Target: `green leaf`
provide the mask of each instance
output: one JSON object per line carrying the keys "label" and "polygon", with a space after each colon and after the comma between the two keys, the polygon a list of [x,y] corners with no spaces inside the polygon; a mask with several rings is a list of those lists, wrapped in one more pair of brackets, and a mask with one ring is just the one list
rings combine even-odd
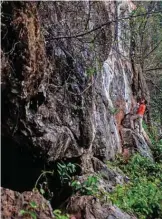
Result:
{"label": "green leaf", "polygon": [[59,209],[57,209],[53,211],[53,214],[56,216],[60,216],[61,212]]}
{"label": "green leaf", "polygon": [[40,192],[43,196],[45,193],[44,189],[41,188],[40,191]]}
{"label": "green leaf", "polygon": [[19,214],[22,215],[26,214],[26,211],[24,210],[20,210]]}
{"label": "green leaf", "polygon": [[36,203],[33,201],[31,203],[30,201],[30,206],[33,208],[37,208],[38,207]]}
{"label": "green leaf", "polygon": [[33,219],[37,219],[36,213],[34,212],[29,211],[29,213],[32,217]]}

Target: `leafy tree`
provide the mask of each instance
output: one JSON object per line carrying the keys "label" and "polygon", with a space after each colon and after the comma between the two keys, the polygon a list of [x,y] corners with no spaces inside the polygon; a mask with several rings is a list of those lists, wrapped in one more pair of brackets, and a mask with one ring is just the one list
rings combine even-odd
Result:
{"label": "leafy tree", "polygon": [[[162,108],[159,106],[162,105],[162,98],[161,94],[162,92],[161,88],[162,82],[162,27],[162,6],[161,2],[151,1],[145,2],[136,2],[138,8],[132,12],[132,16],[144,13],[147,15],[132,18],[130,22],[131,26],[131,46],[130,53],[134,63],[140,66],[142,72],[142,76],[138,75],[140,80],[143,76],[147,83],[148,89],[144,89],[144,83],[139,84],[138,89],[141,89],[143,94],[147,97],[150,94],[151,99],[150,104],[148,107],[150,109],[151,115],[156,121],[157,123],[162,124]],[[152,13],[157,11],[159,13]]]}

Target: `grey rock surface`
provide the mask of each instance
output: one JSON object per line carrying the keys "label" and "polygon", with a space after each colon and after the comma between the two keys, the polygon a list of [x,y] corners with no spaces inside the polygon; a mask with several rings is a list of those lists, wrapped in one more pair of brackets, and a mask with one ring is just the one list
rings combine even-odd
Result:
{"label": "grey rock surface", "polygon": [[[33,7],[33,13],[36,13],[34,25],[38,28],[43,28],[43,32],[45,40],[38,47],[36,52],[40,52],[39,58],[34,66],[38,68],[40,73],[32,72],[33,66],[24,67],[22,61],[23,75],[28,74],[23,79],[17,75],[13,75],[7,79],[11,86],[3,90],[2,95],[2,102],[3,108],[7,107],[12,108],[7,111],[2,109],[3,118],[2,123],[3,127],[2,132],[4,136],[11,136],[13,140],[26,147],[37,150],[43,155],[47,162],[52,162],[64,157],[67,158],[78,157],[82,155],[84,151],[88,149],[89,153],[104,160],[114,159],[115,155],[122,152],[122,145],[120,133],[121,126],[121,122],[125,114],[129,113],[132,107],[133,96],[131,87],[133,74],[131,63],[128,59],[123,58],[120,53],[128,54],[122,42],[114,47],[114,24],[108,25],[100,29],[84,35],[79,42],[78,37],[66,38],[59,36],[75,35],[87,25],[87,29],[90,30],[114,18],[115,8],[114,3],[98,2],[89,3],[85,2],[65,3],[57,2],[55,3],[51,2],[48,4],[42,3],[38,11]],[[34,51],[28,41],[29,59],[32,63]],[[140,144],[139,139],[134,137],[138,147],[143,147],[144,143]],[[29,29],[25,29],[27,35],[29,39],[33,36]],[[38,32],[35,37],[38,39],[43,40],[42,35]],[[27,8],[31,8],[29,3],[22,3],[22,8],[27,4]],[[17,51],[17,57],[21,55],[21,51]],[[24,44],[23,38],[17,40]],[[123,16],[119,10],[118,17]],[[8,76],[3,77],[5,86],[7,82],[4,79]],[[13,32],[17,30],[13,24]],[[123,25],[129,25],[125,20]],[[146,144],[142,150],[147,150]],[[17,72],[17,65],[13,66]],[[34,89],[34,83],[38,84]],[[34,74],[38,75],[35,80]],[[70,7],[71,13],[67,11]],[[129,6],[126,12],[129,13]],[[12,59],[9,55],[8,60]],[[87,15],[89,19],[87,24]],[[2,49],[5,49],[5,43]],[[26,55],[24,48],[24,57]]]}
{"label": "grey rock surface", "polygon": [[130,149],[133,152],[139,152],[142,156],[147,157],[152,160],[153,160],[153,156],[151,150],[148,145],[148,144],[143,135],[144,134],[139,134],[138,132],[127,128],[123,128],[121,132],[122,139],[123,143],[123,146]]}
{"label": "grey rock surface", "polygon": [[115,206],[114,206],[110,204],[103,205],[97,200],[94,197],[90,196],[74,197],[76,196],[72,197],[69,203],[68,208],[69,212],[73,212],[77,211],[82,212],[83,216],[84,214],[85,219],[93,219],[97,218],[104,219],[137,219],[136,217],[132,215],[132,216],[126,213],[125,213]]}

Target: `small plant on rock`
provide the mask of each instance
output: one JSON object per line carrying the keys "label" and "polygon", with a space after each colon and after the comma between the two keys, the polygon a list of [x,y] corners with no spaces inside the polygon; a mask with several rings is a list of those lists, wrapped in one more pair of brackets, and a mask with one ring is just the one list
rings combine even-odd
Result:
{"label": "small plant on rock", "polygon": [[64,215],[62,213],[59,209],[57,209],[53,211],[53,213],[56,219],[69,219],[70,218],[68,214]]}
{"label": "small plant on rock", "polygon": [[70,163],[66,164],[62,162],[63,163],[59,163],[57,164],[59,176],[60,176],[61,183],[64,184],[70,181],[71,179],[71,174],[74,174],[76,171],[76,165],[72,163],[68,162]]}
{"label": "small plant on rock", "polygon": [[36,203],[32,201],[32,202],[29,203],[30,205],[31,210],[22,210],[24,209],[20,210],[19,214],[21,215],[19,216],[29,216],[33,219],[37,219],[37,215],[35,211],[37,207],[38,207]]}
{"label": "small plant on rock", "polygon": [[82,183],[81,183],[78,181],[73,181],[71,184],[72,187],[74,192],[78,192],[82,195],[95,195],[98,191],[98,177],[96,176],[90,176]]}
{"label": "small plant on rock", "polygon": [[117,114],[120,110],[121,109],[110,107],[109,110],[111,115],[113,115]]}
{"label": "small plant on rock", "polygon": [[[42,195],[44,196],[45,194],[47,199],[47,196],[49,201],[53,196],[53,193],[49,190],[48,185],[47,179],[46,176],[47,174],[54,175],[54,171],[42,171],[42,172],[38,178],[35,184],[33,191],[39,191],[41,195]],[[44,177],[45,179],[45,181],[41,183],[39,183],[40,179]],[[38,187],[38,182],[39,184],[39,190]]]}

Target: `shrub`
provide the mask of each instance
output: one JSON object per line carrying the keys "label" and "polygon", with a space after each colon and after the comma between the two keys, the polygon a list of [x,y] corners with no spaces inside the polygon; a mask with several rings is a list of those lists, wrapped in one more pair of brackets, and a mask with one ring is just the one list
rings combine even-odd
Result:
{"label": "shrub", "polygon": [[90,176],[82,183],[81,183],[78,181],[74,181],[71,183],[71,187],[72,187],[74,192],[79,192],[81,196],[82,195],[95,195],[97,193],[98,189],[98,177],[96,176]]}
{"label": "shrub", "polygon": [[152,149],[153,155],[156,162],[158,162],[162,163],[162,139],[159,140],[158,133],[158,128],[156,126],[152,126],[151,130],[149,133],[148,127],[145,122],[143,122],[143,126],[149,137],[151,141],[153,146]]}
{"label": "shrub", "polygon": [[162,139],[153,143],[153,148],[152,149],[154,157],[156,162],[162,163]]}
{"label": "shrub", "polygon": [[135,154],[130,160],[127,165],[124,164],[120,161],[118,161],[118,164],[125,174],[129,175],[130,181],[127,185],[118,185],[110,196],[111,201],[120,208],[130,213],[135,213],[138,217],[140,219],[151,218],[162,218],[162,168],[161,164],[155,163],[146,158],[145,158],[138,154]]}

